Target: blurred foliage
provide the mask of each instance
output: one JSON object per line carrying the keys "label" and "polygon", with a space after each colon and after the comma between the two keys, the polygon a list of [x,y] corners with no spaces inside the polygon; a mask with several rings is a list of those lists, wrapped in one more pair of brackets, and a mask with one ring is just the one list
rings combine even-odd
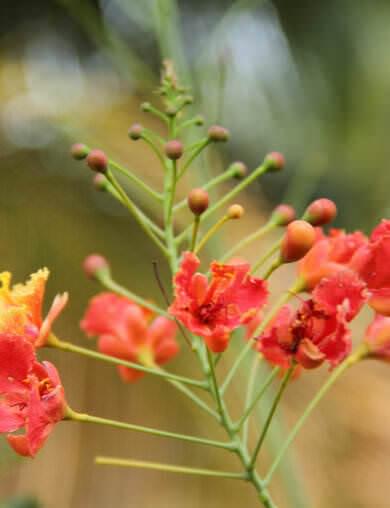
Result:
{"label": "blurred foliage", "polygon": [[0,502],[0,508],[42,508],[42,504],[41,506],[36,499],[32,497],[21,497],[17,496],[19,497],[14,497],[9,499],[4,502]]}

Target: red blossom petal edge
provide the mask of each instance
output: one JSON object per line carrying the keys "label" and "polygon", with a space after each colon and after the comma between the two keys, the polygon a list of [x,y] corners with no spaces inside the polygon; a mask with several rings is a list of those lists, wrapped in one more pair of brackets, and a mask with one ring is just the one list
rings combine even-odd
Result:
{"label": "red blossom petal edge", "polygon": [[244,261],[231,264],[224,264],[213,262],[210,267],[211,275],[210,281],[204,274],[197,272],[200,262],[196,255],[190,252],[184,252],[179,269],[174,278],[175,298],[168,311],[188,328],[193,333],[203,338],[212,352],[222,352],[228,347],[230,333],[239,326],[250,321],[266,302],[268,296],[267,285],[264,280],[249,275],[250,265]]}

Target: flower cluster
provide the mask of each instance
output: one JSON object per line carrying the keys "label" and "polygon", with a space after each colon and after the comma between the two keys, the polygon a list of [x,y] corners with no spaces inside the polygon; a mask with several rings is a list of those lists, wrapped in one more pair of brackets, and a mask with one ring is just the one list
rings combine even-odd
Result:
{"label": "flower cluster", "polygon": [[[242,162],[234,162],[222,173],[200,187],[191,189],[186,198],[176,202],[178,182],[195,159],[209,144],[227,142],[229,131],[218,124],[209,127],[203,139],[186,146],[182,130],[204,123],[197,117],[182,121],[183,109],[193,100],[178,83],[171,62],[166,62],[160,90],[164,112],[146,102],[141,109],[163,119],[169,130],[164,138],[136,122],[129,130],[129,139],[145,141],[157,155],[164,173],[164,188],[160,192],[114,161],[102,151],[79,143],[72,147],[72,157],[84,161],[94,173],[94,186],[109,194],[126,208],[162,254],[171,270],[171,293],[164,286],[157,262],[153,262],[155,279],[168,307],[163,308],[123,287],[113,279],[108,261],[99,254],[89,255],[83,263],[84,273],[105,289],[90,300],[80,325],[86,336],[97,338],[97,350],[61,340],[50,329],[67,302],[67,293],[56,296],[46,317],[42,316],[43,299],[49,272],[45,267],[32,275],[28,282],[11,287],[11,274],[6,272],[0,274],[0,431],[18,454],[33,457],[40,450],[56,423],[64,419],[110,426],[225,449],[236,454],[241,461],[242,473],[230,473],[175,465],[99,457],[95,462],[241,479],[252,483],[265,507],[275,506],[268,491],[269,482],[283,455],[310,412],[345,369],[364,358],[390,359],[390,220],[383,220],[368,237],[359,231],[348,233],[338,229],[322,230],[336,217],[337,207],[331,200],[324,198],[314,200],[299,218],[291,205],[279,204],[271,214],[267,222],[209,264],[208,271],[199,272],[203,258],[200,253],[221,228],[241,220],[245,213],[244,207],[234,201],[240,192],[263,174],[282,170],[285,163],[284,155],[271,151],[251,174]],[[44,345],[115,365],[123,382],[136,382],[146,373],[165,380],[221,425],[230,440],[225,442],[122,422],[74,411],[67,404],[59,375],[53,364],[37,359]],[[297,371],[315,369],[324,364],[335,370],[309,404],[276,455],[268,473],[263,478],[256,470],[256,461],[284,390]],[[242,414],[234,421],[224,394],[246,356],[252,355],[253,362]],[[269,408],[255,446],[249,446],[248,418],[280,370],[283,376]],[[179,353],[178,330],[198,362],[202,377],[195,379],[169,371],[164,365]],[[162,226],[146,214],[126,191],[115,175],[116,170],[160,205],[163,217]],[[269,310],[269,278],[280,266],[296,262],[296,279]],[[270,233],[283,229],[279,239],[252,265],[241,257],[241,249]],[[367,329],[361,345],[353,351],[350,324],[366,303],[374,313],[374,319]],[[223,382],[219,384],[218,362],[232,341],[233,332],[241,327],[245,341],[237,340],[239,348]],[[213,203],[208,193],[212,187],[234,179],[243,180]],[[274,367],[257,390],[258,362],[264,359]],[[187,207],[192,215],[190,224],[181,231],[177,214]],[[226,210],[213,220],[213,216],[222,206]],[[194,390],[204,390],[202,397]]]}

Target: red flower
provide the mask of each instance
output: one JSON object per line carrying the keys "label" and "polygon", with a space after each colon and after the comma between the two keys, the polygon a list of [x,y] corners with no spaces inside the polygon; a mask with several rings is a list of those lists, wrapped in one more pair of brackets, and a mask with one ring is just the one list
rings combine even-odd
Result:
{"label": "red flower", "polygon": [[332,229],[327,237],[318,232],[318,239],[316,243],[308,253],[298,264],[298,274],[305,281],[306,289],[311,290],[322,278],[329,277],[341,271],[350,270],[349,264],[354,254],[359,248],[367,243],[367,238],[359,231],[347,235],[343,230]]}
{"label": "red flower", "polygon": [[372,232],[369,242],[361,247],[355,254],[351,261],[351,266],[358,272],[362,279],[366,282],[371,294],[369,305],[377,312],[390,317],[390,266],[389,262],[390,256],[390,220],[383,220]]}
{"label": "red flower", "polygon": [[286,369],[295,361],[304,368],[309,369],[319,367],[326,359],[332,368],[340,363],[349,353],[351,348],[350,332],[347,327],[347,322],[353,319],[359,311],[365,300],[364,285],[355,274],[348,272],[341,272],[330,278],[322,280],[313,293],[312,298],[302,303],[296,312],[288,304],[282,308],[274,320],[259,339],[258,349],[270,363],[274,364]]}
{"label": "red flower", "polygon": [[68,299],[68,294],[57,295],[45,319],[42,318],[42,306],[46,282],[50,273],[47,268],[44,268],[31,275],[30,279],[24,284],[17,284],[10,288],[11,276],[10,272],[4,272],[0,274],[0,281],[2,286],[0,289],[0,333],[13,334],[22,336],[34,344],[35,347],[40,347],[44,345],[51,330],[52,323],[58,316],[66,304]]}
{"label": "red flower", "polygon": [[211,263],[211,278],[210,282],[205,275],[196,271],[200,263],[199,259],[191,252],[185,252],[179,269],[174,278],[175,290],[175,299],[168,311],[185,325],[191,332],[204,338],[209,348],[214,352],[221,352],[225,350],[228,344],[230,332],[242,324],[248,322],[264,304],[268,294],[265,281],[249,275],[250,265],[246,263],[221,264],[216,262]]}
{"label": "red flower", "polygon": [[[7,433],[8,442],[18,454],[33,457],[43,445],[56,423],[63,419],[66,406],[63,388],[56,368],[49,362],[37,363],[32,344],[20,336],[3,334],[0,337],[0,433]],[[26,432],[16,435],[8,434],[24,428]]]}
{"label": "red flower", "polygon": [[365,342],[367,344],[369,352],[369,356],[384,360],[385,361],[390,362],[390,317],[386,317],[381,315],[376,315],[373,321],[366,331]]}
{"label": "red flower", "polygon": [[[153,315],[151,311],[133,302],[129,299],[106,292],[95,296],[90,303],[81,324],[81,328],[90,336],[99,336],[98,348],[102,353],[129,361],[149,366],[164,364],[178,353],[178,345],[175,339],[176,331],[176,326],[171,320],[160,316],[151,321]],[[122,366],[118,366],[118,371],[124,381],[134,381],[144,375],[140,371]]]}

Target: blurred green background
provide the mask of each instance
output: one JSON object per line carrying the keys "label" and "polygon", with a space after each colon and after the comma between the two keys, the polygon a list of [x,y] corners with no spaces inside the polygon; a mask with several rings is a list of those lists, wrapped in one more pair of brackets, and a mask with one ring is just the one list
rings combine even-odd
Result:
{"label": "blurred green background", "polygon": [[[283,152],[289,164],[283,174],[267,176],[249,190],[244,202],[248,212],[239,229],[228,233],[231,242],[258,226],[271,206],[285,200],[301,210],[315,196],[334,198],[339,208],[337,226],[368,229],[389,212],[388,136],[390,117],[390,3],[386,0],[280,1],[164,0],[29,0],[14,2],[2,0],[0,8],[0,187],[1,267],[12,271],[17,281],[43,265],[51,268],[47,305],[56,292],[70,291],[70,305],[56,326],[57,335],[85,345],[78,323],[89,297],[100,289],[84,279],[80,266],[83,256],[95,250],[110,258],[116,279],[144,296],[161,300],[152,275],[151,261],[159,255],[117,203],[93,189],[89,171],[69,158],[68,146],[76,140],[101,148],[158,187],[162,184],[157,161],[144,145],[128,141],[127,129],[136,119],[162,132],[160,124],[138,110],[141,100],[158,100],[152,93],[157,84],[162,56],[173,57],[185,84],[192,86],[196,110],[205,116],[207,123],[220,122],[231,130],[232,140],[221,150],[210,152],[193,170],[180,190],[183,195],[191,184],[204,182],[207,174],[216,174],[232,160],[243,160],[253,169],[271,149]],[[246,485],[219,480],[175,477],[168,474],[94,467],[93,456],[103,454],[209,467],[234,467],[234,461],[222,452],[135,434],[60,423],[35,461],[17,459],[0,443],[0,507],[137,507],[228,508],[257,505],[254,495]],[[388,508],[390,433],[389,387],[387,366],[366,364],[348,374],[317,411],[294,445],[295,473],[304,477],[303,486],[292,477],[293,500],[287,501],[282,477],[271,490],[282,508]],[[43,352],[59,366],[70,404],[78,410],[175,431],[218,437],[219,430],[168,385],[149,377],[130,387],[120,383],[113,368],[77,357]],[[298,381],[288,393],[282,411],[287,425],[293,422],[327,373],[321,372]],[[183,346],[183,353],[171,368],[193,374],[192,359]],[[129,193],[159,221],[158,212],[131,187]],[[237,405],[242,398],[242,385],[238,382],[230,402]],[[259,257],[259,245],[245,253],[252,261]],[[283,283],[284,271],[274,285]]]}

